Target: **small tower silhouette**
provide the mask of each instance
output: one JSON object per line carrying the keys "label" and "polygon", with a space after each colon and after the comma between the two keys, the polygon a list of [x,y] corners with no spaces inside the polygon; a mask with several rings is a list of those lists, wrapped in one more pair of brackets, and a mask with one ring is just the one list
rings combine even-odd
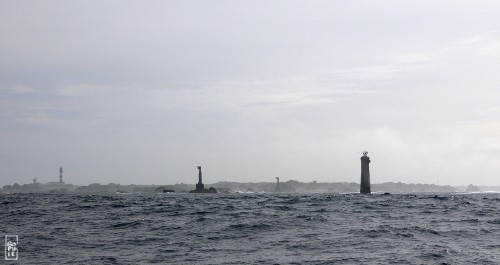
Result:
{"label": "small tower silhouette", "polygon": [[370,194],[371,192],[370,179],[370,175],[369,168],[370,158],[368,157],[368,153],[369,152],[365,151],[360,159],[361,159],[361,176],[360,193],[363,194]]}
{"label": "small tower silhouette", "polygon": [[62,185],[63,181],[63,169],[64,168],[60,167],[60,170],[59,183],[61,183]]}
{"label": "small tower silhouette", "polygon": [[201,166],[197,166],[197,167],[199,171],[199,181],[196,185],[196,189],[197,191],[204,190],[204,184],[202,182],[202,175]]}
{"label": "small tower silhouette", "polygon": [[197,166],[197,167],[199,171],[199,180],[197,184],[196,183],[196,188],[195,190],[191,190],[190,193],[218,193],[218,191],[213,187],[208,188],[210,189],[206,189],[205,190],[204,185],[202,182],[202,175],[201,166]]}
{"label": "small tower silhouette", "polygon": [[279,183],[280,185],[279,181],[279,177],[276,177],[277,183],[277,185],[275,189],[275,192],[279,192],[280,191],[280,187]]}

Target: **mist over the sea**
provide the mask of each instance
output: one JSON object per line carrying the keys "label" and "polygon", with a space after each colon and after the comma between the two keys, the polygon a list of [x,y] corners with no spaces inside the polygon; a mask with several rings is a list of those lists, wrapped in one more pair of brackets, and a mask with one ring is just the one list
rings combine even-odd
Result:
{"label": "mist over the sea", "polygon": [[0,0],[0,237],[6,245],[0,256],[8,264],[429,264],[500,264],[500,0],[435,1],[285,0],[215,0],[105,0]]}
{"label": "mist over the sea", "polygon": [[359,179],[359,157],[363,151],[370,151],[375,183],[394,182],[446,185],[499,185],[500,133],[500,76],[498,72],[500,64],[500,2],[486,0],[449,3],[440,1],[262,1],[63,1],[0,1],[0,169],[0,185],[31,183],[33,177],[44,183],[57,180],[56,168],[66,168],[66,182],[81,185],[101,183],[172,185],[176,183],[190,183],[195,165],[203,165],[207,184],[222,181],[249,182],[272,182],[275,177],[303,182],[353,182]]}

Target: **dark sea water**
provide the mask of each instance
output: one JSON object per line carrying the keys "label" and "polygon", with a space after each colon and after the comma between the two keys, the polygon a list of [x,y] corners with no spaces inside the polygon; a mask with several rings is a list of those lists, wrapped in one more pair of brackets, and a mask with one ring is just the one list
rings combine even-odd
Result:
{"label": "dark sea water", "polygon": [[[500,193],[450,194],[398,194],[392,195],[374,194],[370,195],[350,194],[269,194],[121,194],[99,195],[61,194],[0,194],[0,229],[3,234],[19,235],[19,264],[231,264],[500,264]],[[1,257],[0,263],[15,264]]]}

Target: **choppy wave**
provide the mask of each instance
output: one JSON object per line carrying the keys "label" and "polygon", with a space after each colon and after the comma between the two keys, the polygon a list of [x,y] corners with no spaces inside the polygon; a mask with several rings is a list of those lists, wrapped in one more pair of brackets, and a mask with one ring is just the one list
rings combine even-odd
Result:
{"label": "choppy wave", "polygon": [[284,194],[241,193],[237,194],[114,194],[102,195],[54,194],[0,194],[1,227],[3,234],[19,234],[19,263],[24,264],[136,264],[152,263],[199,264],[388,264],[392,263],[415,264],[500,264],[500,193],[434,194]]}

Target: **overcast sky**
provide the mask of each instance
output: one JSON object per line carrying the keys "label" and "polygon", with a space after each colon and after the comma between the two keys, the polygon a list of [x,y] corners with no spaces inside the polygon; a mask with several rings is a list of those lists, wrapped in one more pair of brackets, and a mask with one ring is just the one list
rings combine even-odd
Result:
{"label": "overcast sky", "polygon": [[500,1],[354,1],[51,1],[0,1],[0,185],[29,183],[35,177],[39,182],[58,181],[58,168],[63,165],[65,182],[86,185],[91,183],[154,184],[196,183],[198,165],[202,166],[205,184],[223,181],[249,182],[287,180],[330,182],[359,182],[362,150],[370,151],[372,183],[394,182],[463,185],[474,184],[500,185]]}

